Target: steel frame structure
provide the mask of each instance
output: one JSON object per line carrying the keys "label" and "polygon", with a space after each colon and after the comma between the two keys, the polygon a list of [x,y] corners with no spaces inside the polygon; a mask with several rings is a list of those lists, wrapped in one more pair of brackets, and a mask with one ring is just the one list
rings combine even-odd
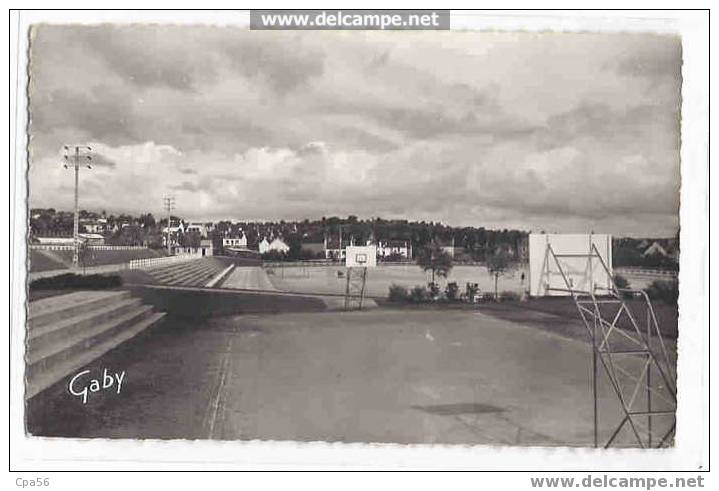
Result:
{"label": "steel frame structure", "polygon": [[[630,435],[641,448],[663,447],[672,443],[676,427],[676,376],[650,300],[645,291],[628,288],[618,288],[610,269],[590,239],[589,251],[583,254],[556,254],[549,243],[545,253],[543,275],[561,275],[567,288],[550,288],[548,280],[545,284],[548,291],[560,291],[571,295],[592,342],[592,366],[593,428],[594,446],[599,447],[598,364],[602,366],[622,408],[623,418],[603,446],[607,448],[613,444],[620,433],[627,425],[630,429]],[[572,279],[567,275],[562,265],[561,258],[587,258],[589,278],[593,278],[591,270],[595,259],[611,279],[611,288],[596,286],[591,280],[589,291],[574,289]],[[646,324],[643,330],[625,300],[638,297],[643,299],[646,306]],[[643,385],[645,397],[638,397]],[[659,430],[659,439],[654,437]],[[662,427],[658,430],[655,423]]]}
{"label": "steel frame structure", "polygon": [[346,274],[346,286],[344,304],[344,308],[346,311],[353,310],[361,310],[363,302],[367,275],[367,267],[348,267]]}
{"label": "steel frame structure", "polygon": [[80,247],[79,228],[79,172],[81,159],[85,160],[85,165],[88,169],[92,169],[91,162],[93,158],[89,154],[93,149],[86,145],[64,145],[64,161],[63,165],[65,169],[72,168],[74,171],[74,207],[73,230],[73,254],[72,263],[74,268],[79,268],[79,251]]}

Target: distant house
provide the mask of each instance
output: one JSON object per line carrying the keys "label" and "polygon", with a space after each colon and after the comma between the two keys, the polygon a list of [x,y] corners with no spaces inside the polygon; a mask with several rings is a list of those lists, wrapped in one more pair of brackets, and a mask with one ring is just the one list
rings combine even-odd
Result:
{"label": "distant house", "polygon": [[[172,225],[172,222],[170,222],[169,233],[170,231],[170,247],[174,246],[179,245],[178,239],[180,234],[184,234],[185,230],[185,226],[183,222],[179,221],[178,225]],[[167,226],[162,229],[162,240],[163,246],[167,247],[167,240],[168,228]]]}
{"label": "distant house", "polygon": [[393,256],[400,256],[403,258],[411,258],[412,254],[410,241],[406,240],[390,240],[386,241],[379,241],[377,245],[377,257],[383,258]]}
{"label": "distant house", "polygon": [[276,252],[285,253],[289,252],[289,247],[284,241],[279,238],[275,238],[270,242],[265,238],[259,243],[259,250],[260,254],[271,252]]}
{"label": "distant house", "polygon": [[259,242],[258,249],[261,255],[269,251],[270,242],[265,238],[264,237],[260,243]]}
{"label": "distant house", "polygon": [[[184,234],[186,229],[185,228],[185,224],[181,221],[176,225],[172,225],[172,221],[170,224],[169,230],[171,234],[183,233]],[[168,230],[167,226],[163,228],[163,234],[167,234]],[[127,225],[128,224],[123,223],[121,226],[123,227]]]}
{"label": "distant house", "polygon": [[344,260],[346,256],[346,252],[345,248],[348,242],[344,242],[340,243],[338,238],[334,237],[328,237],[326,236],[324,240],[324,245],[325,259],[336,260]]}
{"label": "distant house", "polygon": [[188,224],[188,225],[185,231],[188,233],[195,232],[199,234],[201,238],[207,238],[207,234],[208,232],[207,227],[205,223],[192,222]]}
{"label": "distant house", "polygon": [[89,218],[91,219],[81,219],[79,223],[84,228],[87,233],[96,234],[102,233],[107,231],[108,227],[107,223],[107,219],[103,218],[99,218],[95,219]]}
{"label": "distant house", "polygon": [[183,254],[193,254],[204,257],[213,255],[213,245],[211,240],[201,239],[199,247],[187,246],[178,246],[174,248],[174,255]]}
{"label": "distant house", "polygon": [[105,245],[105,240],[104,236],[100,234],[90,233],[79,233],[78,235],[81,241],[83,241],[89,245]]}
{"label": "distant house", "polygon": [[654,242],[641,254],[645,257],[651,256],[655,256],[670,257],[670,254],[666,251],[664,247],[657,242]]}
{"label": "distant house", "polygon": [[271,251],[275,251],[283,253],[285,253],[289,252],[289,247],[284,241],[279,238],[275,238],[270,244],[269,249]]}
{"label": "distant house", "polygon": [[222,242],[224,248],[228,248],[247,249],[248,242],[245,234],[241,232],[241,235],[235,235],[223,237]]}

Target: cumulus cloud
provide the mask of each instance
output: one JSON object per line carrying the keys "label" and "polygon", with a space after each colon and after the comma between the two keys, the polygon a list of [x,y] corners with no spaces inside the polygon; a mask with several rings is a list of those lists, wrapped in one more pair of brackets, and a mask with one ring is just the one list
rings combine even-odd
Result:
{"label": "cumulus cloud", "polygon": [[81,207],[114,211],[160,213],[164,194],[176,195],[178,212],[189,218],[286,219],[348,214],[442,221],[449,224],[565,231],[601,231],[624,235],[672,235],[678,225],[681,43],[677,38],[652,35],[622,34],[435,33],[253,32],[231,28],[160,26],[38,26],[32,31],[30,95],[30,205],[70,208],[72,176],[60,166],[62,144],[86,142],[94,148],[96,168],[81,171]]}

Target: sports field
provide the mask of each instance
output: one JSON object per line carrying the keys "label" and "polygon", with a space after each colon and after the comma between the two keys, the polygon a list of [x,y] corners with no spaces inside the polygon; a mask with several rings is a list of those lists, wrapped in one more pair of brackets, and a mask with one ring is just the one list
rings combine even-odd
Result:
{"label": "sports field", "polygon": [[[35,435],[84,437],[225,439],[514,445],[583,446],[592,445],[591,348],[586,342],[569,339],[533,327],[525,318],[508,321],[474,311],[431,311],[382,309],[364,312],[298,313],[227,316],[201,320],[169,316],[162,325],[121,346],[91,364],[90,370],[110,369],[127,371],[126,385],[122,393],[98,393],[86,406],[71,397],[63,381],[31,400],[28,409],[28,429]],[[620,417],[620,408],[605,379],[600,383],[601,437],[607,439]],[[631,444],[630,434],[621,434],[618,444]],[[662,431],[660,421],[653,422],[656,434]]]}
{"label": "sports field", "polygon": [[[340,265],[334,266],[293,266],[264,268],[271,282],[278,290],[314,293],[344,293],[346,286],[345,267]],[[418,265],[410,264],[406,265],[381,265],[375,268],[368,268],[367,273],[366,295],[376,297],[387,297],[390,285],[395,284],[410,288],[418,285],[426,286],[432,275],[424,272]],[[494,279],[484,266],[455,265],[446,279],[442,278],[438,279],[443,288],[449,280],[457,283],[463,292],[467,282],[478,283],[480,292],[494,292]],[[519,293],[527,287],[526,270],[518,269],[507,272],[499,278],[498,288],[500,292],[508,290]],[[521,274],[525,271],[525,281],[522,285]]]}

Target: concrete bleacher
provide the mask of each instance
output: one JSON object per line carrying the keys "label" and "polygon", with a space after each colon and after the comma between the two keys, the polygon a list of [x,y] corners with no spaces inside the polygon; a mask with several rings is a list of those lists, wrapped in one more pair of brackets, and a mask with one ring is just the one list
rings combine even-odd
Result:
{"label": "concrete bleacher", "polygon": [[169,285],[186,286],[193,286],[204,287],[227,267],[227,264],[213,257],[205,257],[193,260],[176,263],[165,266],[154,268],[147,271],[158,283]]}
{"label": "concrete bleacher", "polygon": [[30,398],[129,339],[160,320],[166,314],[153,311],[153,307],[143,304],[141,299],[132,298],[129,291],[81,291],[45,298],[30,303],[27,327],[26,371],[26,398]]}

